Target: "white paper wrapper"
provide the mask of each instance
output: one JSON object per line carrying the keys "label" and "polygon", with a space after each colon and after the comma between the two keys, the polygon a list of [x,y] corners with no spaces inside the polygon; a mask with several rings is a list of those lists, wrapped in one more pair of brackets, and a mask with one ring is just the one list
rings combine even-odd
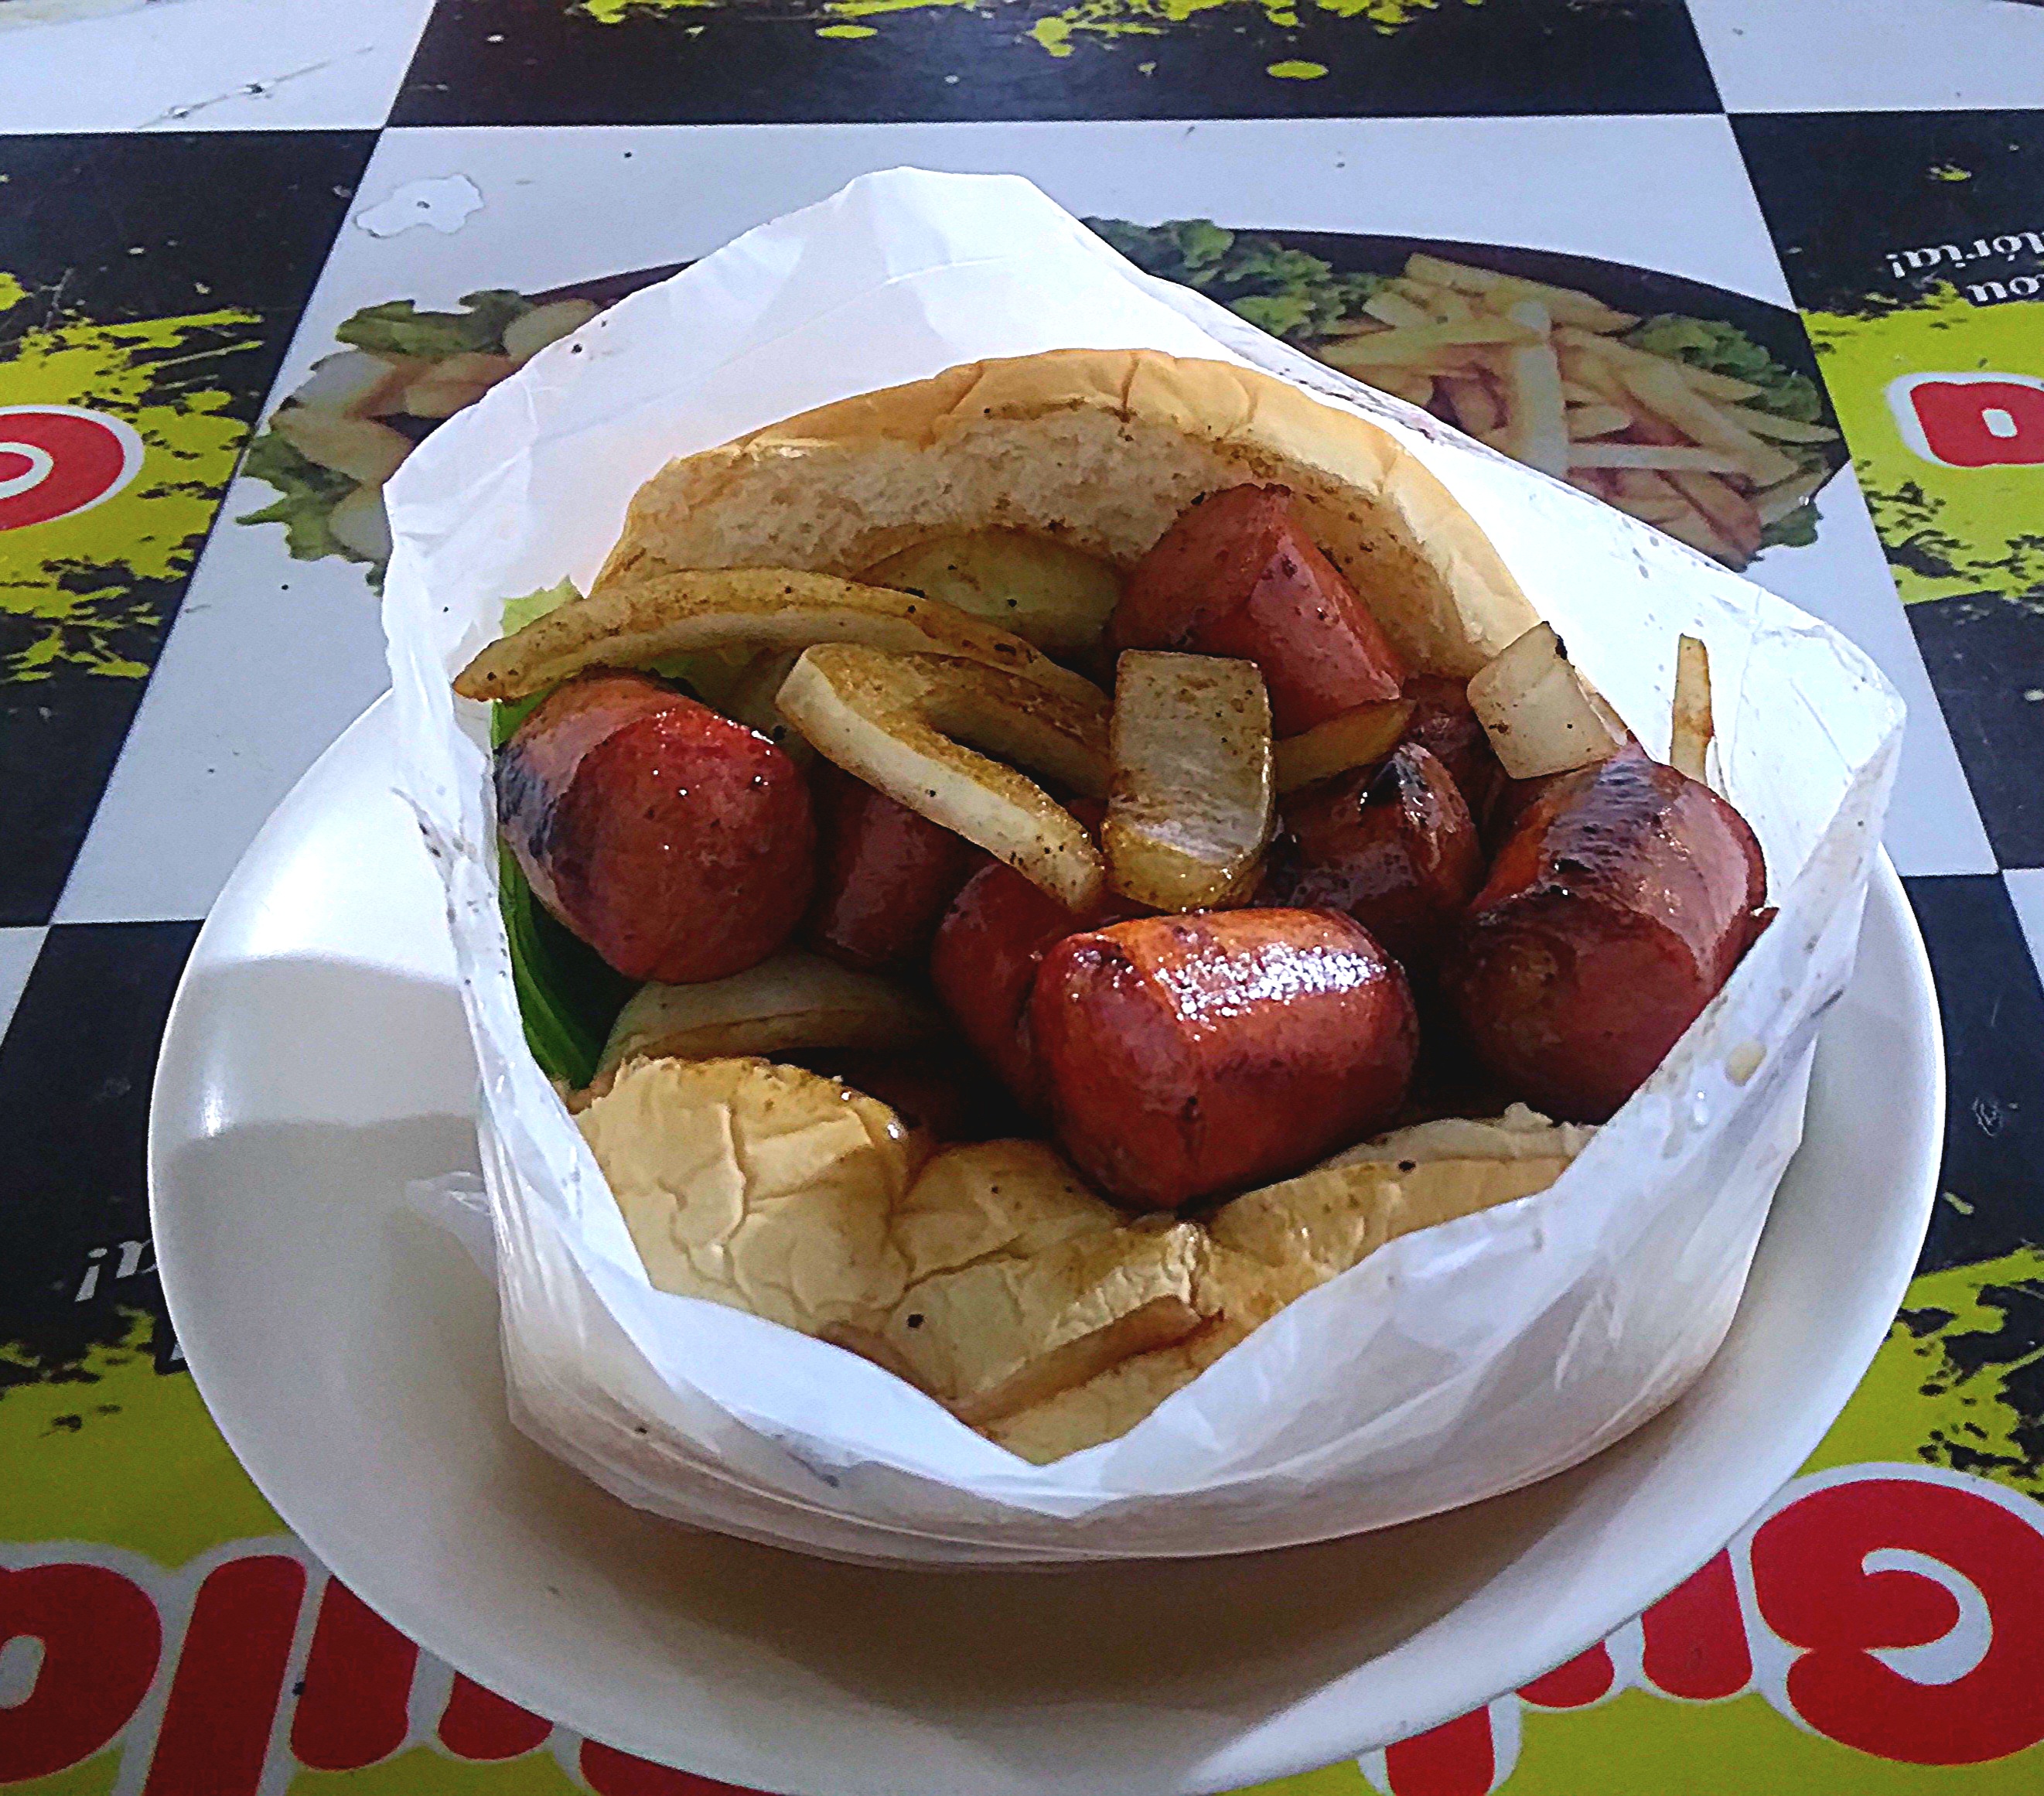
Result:
{"label": "white paper wrapper", "polygon": [[[1827,627],[1654,532],[1313,364],[1196,296],[1140,275],[1024,180],[893,171],[746,236],[679,276],[628,298],[436,432],[394,479],[388,495],[396,544],[385,603],[405,785],[441,874],[482,1078],[482,1129],[511,1404],[524,1431],[628,1502],[682,1521],[847,1559],[932,1564],[1037,1563],[1260,1549],[1381,1526],[1521,1486],[1584,1459],[1670,1402],[1704,1367],[1728,1327],[1775,1185],[1796,1144],[1818,1021],[1846,982],[1901,730],[1901,703],[1867,658]],[[596,572],[636,488],[666,461],[819,404],[976,360],[1070,346],[1138,347],[1256,363],[1371,417],[1406,440],[1473,513],[1596,684],[1657,751],[1666,745],[1677,633],[1700,634],[1711,649],[1723,785],[1762,837],[1781,914],[1667,1062],[1550,1191],[1400,1240],[1285,1310],[1122,1438],[1039,1469],[978,1437],[906,1384],[840,1351],[727,1308],[653,1290],[590,1152],[524,1045],[499,911],[490,783],[480,707],[455,706],[448,679],[498,628],[504,598]]]}

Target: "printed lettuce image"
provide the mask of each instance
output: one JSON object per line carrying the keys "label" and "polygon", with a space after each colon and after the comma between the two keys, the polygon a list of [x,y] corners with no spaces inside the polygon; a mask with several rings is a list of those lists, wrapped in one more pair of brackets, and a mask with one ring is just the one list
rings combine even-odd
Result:
{"label": "printed lettuce image", "polygon": [[1812,424],[1820,421],[1822,403],[1815,386],[1806,375],[1784,367],[1766,350],[1735,326],[1721,321],[1664,315],[1654,317],[1627,333],[1626,340],[1638,347],[1758,386],[1762,393],[1752,402],[1779,415]]}
{"label": "printed lettuce image", "polygon": [[248,450],[241,471],[275,488],[275,502],[236,520],[244,525],[282,525],[289,554],[302,561],[336,557],[366,564],[378,585],[391,547],[381,490],[415,445],[441,421],[467,406],[549,344],[578,329],[599,310],[592,300],[574,298],[538,303],[513,290],[488,290],[462,296],[459,311],[421,310],[409,298],[363,308],[337,328],[340,349],[316,362],[309,376],[279,406]]}
{"label": "printed lettuce image", "polygon": [[1815,495],[1843,459],[1816,386],[1728,321],[1670,314],[1639,317],[1588,293],[1423,253],[1409,255],[1397,270],[1353,273],[1269,236],[1236,232],[1201,218],[1148,226],[1098,218],[1087,222],[1145,271],[1188,285],[1341,371],[1427,410],[1503,452],[1608,501],[1738,569],[1770,547],[1806,545],[1815,537]]}
{"label": "printed lettuce image", "polygon": [[1189,285],[1274,336],[1301,343],[1335,331],[1390,283],[1389,275],[1337,274],[1324,260],[1285,246],[1272,238],[1235,232],[1204,219],[1183,220],[1148,228],[1116,220],[1093,218],[1085,221],[1122,255],[1150,274]]}

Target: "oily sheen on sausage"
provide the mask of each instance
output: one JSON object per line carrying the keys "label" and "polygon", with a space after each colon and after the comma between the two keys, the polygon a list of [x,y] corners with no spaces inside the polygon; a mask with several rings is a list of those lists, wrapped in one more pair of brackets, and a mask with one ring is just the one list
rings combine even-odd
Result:
{"label": "oily sheen on sausage", "polygon": [[1415,706],[1404,738],[1428,750],[1446,768],[1462,794],[1480,833],[1488,836],[1491,815],[1510,782],[1467,698],[1466,681],[1431,675],[1414,675],[1406,680],[1402,695]]}
{"label": "oily sheen on sausage", "polygon": [[1045,954],[1029,1004],[1029,1028],[1058,1139],[1074,1162],[1103,1191],[1135,1208],[1162,1209],[1282,1176],[1391,1121],[1404,1098],[1417,1052],[1417,1021],[1404,975],[1363,927],[1348,917],[1315,910],[1257,909],[1134,919],[1065,937]]}
{"label": "oily sheen on sausage", "polygon": [[1184,511],[1132,573],[1111,625],[1115,648],[1168,648],[1254,660],[1264,675],[1277,735],[1293,736],[1359,704],[1398,698],[1404,672],[1382,629],[1347,580],[1314,544],[1293,512],[1288,489],[1245,485],[1210,494]]}
{"label": "oily sheen on sausage", "polygon": [[850,965],[873,969],[897,966],[915,958],[927,947],[946,909],[983,856],[956,833],[915,813],[864,783],[824,763],[816,771],[820,844],[816,893],[805,928],[807,937],[822,952]]}
{"label": "oily sheen on sausage", "polygon": [[1377,769],[1361,769],[1308,788],[1285,806],[1283,852],[1274,855],[1267,890],[1277,903],[1342,911],[1359,921],[1416,978],[1432,967],[1466,903],[1483,881],[1484,863],[1477,829],[1461,790],[1442,762],[1426,748],[1408,740]]}
{"label": "oily sheen on sausage", "polygon": [[1649,758],[1635,745],[1604,763],[1553,779],[1523,812],[1498,854],[1443,966],[1443,985],[1478,1059],[1516,1094],[1555,1117],[1589,1123],[1608,1119],[1650,1075],[1729,977],[1759,929],[1766,876],[1758,841],[1737,810],[1705,785]]}
{"label": "oily sheen on sausage", "polygon": [[1029,1036],[1027,1010],[1038,970],[1045,954],[1064,936],[1130,913],[1125,902],[1110,894],[1101,908],[1086,916],[1072,913],[1035,884],[1001,863],[985,866],[968,880],[939,925],[929,961],[932,984],[967,1041],[995,1071],[1020,1102],[1032,1108],[1041,1101],[1040,1082]]}
{"label": "oily sheen on sausage", "polygon": [[783,944],[801,917],[812,889],[814,828],[808,789],[799,768],[771,741],[652,679],[632,673],[591,673],[563,683],[526,719],[498,757],[496,778],[499,827],[541,903],[619,971],[635,979],[682,984],[721,978],[755,964]]}

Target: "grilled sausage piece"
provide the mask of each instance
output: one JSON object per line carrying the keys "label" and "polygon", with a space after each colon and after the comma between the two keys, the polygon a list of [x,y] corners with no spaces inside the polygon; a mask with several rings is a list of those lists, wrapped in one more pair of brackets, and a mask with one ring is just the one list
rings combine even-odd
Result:
{"label": "grilled sausage piece", "polygon": [[1415,706],[1404,740],[1424,747],[1444,765],[1461,792],[1480,833],[1488,836],[1492,814],[1511,782],[1497,759],[1489,738],[1467,698],[1466,681],[1435,675],[1415,675],[1407,679],[1402,695]]}
{"label": "grilled sausage piece", "polygon": [[[996,1071],[1018,1102],[1032,1111],[1041,1108],[1042,1083],[1030,1036],[1027,1008],[1039,967],[1047,952],[1066,936],[1143,913],[1140,907],[1109,891],[1091,913],[1071,913],[1031,881],[1001,863],[990,863],[969,878],[939,925],[928,963],[932,986],[966,1039]],[[1074,812],[1097,829],[1099,807],[1083,800],[1073,802]]]}
{"label": "grilled sausage piece", "polygon": [[1275,734],[1293,736],[1361,703],[1398,698],[1404,673],[1397,656],[1372,613],[1343,575],[1314,544],[1293,513],[1288,488],[1244,485],[1207,496],[1183,512],[1132,573],[1111,625],[1114,648],[1178,649],[1254,660],[1262,673],[1270,699]]}
{"label": "grilled sausage piece", "polygon": [[825,763],[818,769],[816,792],[820,840],[816,894],[806,925],[806,936],[820,951],[851,966],[874,969],[897,966],[920,956],[927,948],[941,917],[983,855],[957,834],[909,810],[864,783]]}
{"label": "grilled sausage piece", "polygon": [[1604,763],[1553,779],[1523,812],[1497,856],[1443,966],[1443,983],[1478,1058],[1517,1095],[1559,1119],[1606,1121],[1644,1081],[1730,976],[1760,928],[1766,875],[1758,840],[1738,811],[1706,786],[1647,757],[1635,744]]}
{"label": "grilled sausage piece", "polygon": [[1027,1030],[1026,1009],[1040,963],[1049,949],[1064,936],[1086,926],[1089,920],[1069,912],[1038,886],[1003,863],[986,866],[967,881],[939,925],[929,963],[932,985],[965,1037],[1024,1105],[1034,1107],[1041,1095]]}
{"label": "grilled sausage piece", "polygon": [[1410,739],[1377,769],[1361,769],[1306,789],[1285,807],[1285,850],[1273,856],[1266,902],[1341,911],[1362,922],[1416,981],[1427,979],[1470,898],[1484,882],[1484,860],[1476,826],[1460,789],[1440,759]]}
{"label": "grilled sausage piece", "polygon": [[721,978],[755,965],[783,944],[801,917],[812,886],[814,828],[807,784],[793,761],[768,740],[654,679],[637,674],[596,672],[564,683],[532,712],[499,753],[495,771],[500,829],[543,905],[619,971],[635,979],[681,984]]}
{"label": "grilled sausage piece", "polygon": [[1391,1121],[1406,1094],[1419,1037],[1412,1000],[1402,971],[1361,925],[1348,917],[1318,910],[1257,909],[1136,919],[1063,938],[1044,957],[1030,1002],[1030,1029],[1057,1133],[1066,1152],[1101,1190],[1135,1208],[1162,1209],[1282,1176]]}

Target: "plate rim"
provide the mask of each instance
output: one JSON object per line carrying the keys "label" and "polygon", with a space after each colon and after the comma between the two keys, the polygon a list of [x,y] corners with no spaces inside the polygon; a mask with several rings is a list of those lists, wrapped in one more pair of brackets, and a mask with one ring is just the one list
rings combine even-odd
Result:
{"label": "plate rim", "polygon": [[[1889,1269],[1888,1303],[1877,1326],[1871,1306],[1860,1313],[1846,1346],[1826,1359],[1821,1401],[1804,1408],[1801,1428],[1770,1434],[1728,1482],[1739,1494],[1714,1508],[1718,1518],[1684,1532],[1685,1544],[1656,1563],[1679,1567],[1677,1575],[1658,1569],[1593,1606],[1598,1617],[1616,1604],[1619,1609],[1563,1651],[1539,1645],[1500,1656],[1516,1663],[1507,1683],[1486,1698],[1429,1705],[1424,1713],[1385,1738],[1359,1740],[1337,1724],[1314,1726],[1293,1717],[1368,1668],[1365,1660],[1289,1705],[1275,1709],[1184,1771],[1183,1796],[1213,1796],[1323,1768],[1434,1726],[1523,1686],[1603,1640],[1687,1579],[1754,1521],[1816,1448],[1864,1376],[1913,1277],[1921,1245],[1905,1265]],[[196,1338],[184,1326],[190,1313],[179,1295],[182,1259],[176,1226],[164,1227],[175,1201],[167,1198],[170,1126],[165,1120],[164,1089],[180,1076],[195,974],[215,963],[207,951],[217,924],[225,930],[273,832],[311,802],[304,795],[320,777],[334,778],[336,764],[392,734],[391,700],[386,691],[325,749],[256,833],[195,939],[167,1014],[151,1091],[146,1148],[148,1213],[166,1309],[181,1346]],[[352,1567],[344,1571],[322,1543],[335,1533],[321,1517],[309,1528],[277,1499],[266,1469],[258,1469],[213,1399],[211,1376],[187,1345],[184,1361],[213,1425],[264,1502],[313,1556],[382,1618],[457,1672],[582,1737],[665,1764],[657,1751],[619,1739],[602,1721],[588,1727],[582,1693],[536,1690],[514,1653],[491,1652],[481,1636],[463,1636],[451,1651],[434,1625],[437,1612],[429,1602],[371,1579],[365,1589]],[[1943,1025],[1927,950],[1904,886],[1885,847],[1878,847],[1865,899],[1869,913],[1878,905],[1896,925],[1901,965],[1911,1001],[1910,1017],[1925,1029],[1924,1055],[1931,1074],[1923,1111],[1928,1151],[1915,1175],[1911,1235],[1920,1243],[1935,1208],[1947,1099]],[[784,1782],[785,1772],[763,1775],[759,1765],[729,1762],[675,1767],[751,1790],[822,1796],[822,1786]],[[955,1796],[956,1785],[905,1783],[897,1776],[886,1783],[832,1783],[828,1796]],[[946,1574],[1003,1580],[1062,1575],[1038,1567],[956,1567]],[[1237,1552],[1198,1559],[1219,1569],[1265,1556]],[[915,1567],[873,1567],[881,1575],[928,1575]],[[1722,1517],[1735,1508],[1738,1522],[1724,1532]],[[1060,1570],[1084,1573],[1084,1564]],[[1520,1639],[1538,1641],[1537,1629]]]}

